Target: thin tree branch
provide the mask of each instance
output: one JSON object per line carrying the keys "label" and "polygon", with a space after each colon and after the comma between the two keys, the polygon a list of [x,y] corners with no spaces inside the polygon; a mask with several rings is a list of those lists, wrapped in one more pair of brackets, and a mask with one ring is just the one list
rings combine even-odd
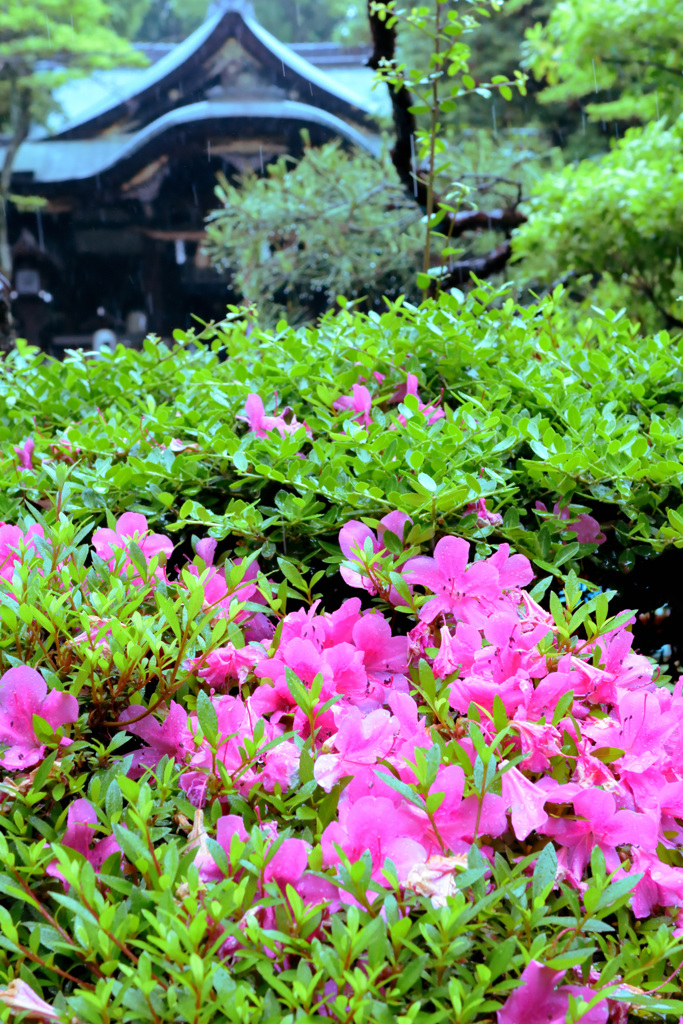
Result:
{"label": "thin tree branch", "polygon": [[511,244],[507,241],[497,246],[484,256],[471,258],[467,260],[458,261],[452,264],[447,274],[441,278],[435,279],[431,290],[431,294],[469,283],[473,274],[478,278],[485,279],[490,277],[504,269],[512,254]]}
{"label": "thin tree branch", "polygon": [[[427,210],[429,199],[427,182],[418,175],[414,162],[416,119],[409,109],[413,104],[411,93],[406,87],[389,84],[389,88],[396,141],[390,153],[393,164],[406,191],[422,209]],[[447,214],[441,224],[441,230],[451,238],[458,237],[467,231],[492,229],[501,230],[508,234],[510,230],[526,222],[527,218],[514,206],[494,210],[488,213],[481,211],[460,211],[454,214]],[[366,65],[375,70],[392,63],[395,58],[397,35],[396,23],[389,28],[386,21],[380,20],[378,12],[374,11],[372,0],[368,0],[367,10],[374,49]]]}

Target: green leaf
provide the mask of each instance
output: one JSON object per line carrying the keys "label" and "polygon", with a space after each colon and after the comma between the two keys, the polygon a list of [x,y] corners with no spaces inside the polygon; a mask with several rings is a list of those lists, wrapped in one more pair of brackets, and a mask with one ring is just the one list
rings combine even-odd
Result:
{"label": "green leaf", "polygon": [[392,789],[400,794],[410,803],[422,810],[425,808],[425,801],[416,793],[412,787],[390,774],[379,771],[375,773],[379,779]]}
{"label": "green leaf", "polygon": [[211,745],[215,745],[218,739],[218,722],[217,713],[213,703],[209,696],[204,690],[200,690],[197,696],[196,710],[198,721],[203,733],[207,740]]}
{"label": "green leaf", "polygon": [[557,854],[551,840],[543,848],[537,860],[532,877],[532,893],[534,898],[546,898],[554,885],[557,872]]}

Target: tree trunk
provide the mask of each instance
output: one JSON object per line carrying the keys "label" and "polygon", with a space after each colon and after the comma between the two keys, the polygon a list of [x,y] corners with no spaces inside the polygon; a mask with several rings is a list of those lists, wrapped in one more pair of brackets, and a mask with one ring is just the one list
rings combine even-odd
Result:
{"label": "tree trunk", "polygon": [[8,206],[13,168],[18,150],[28,135],[30,124],[31,91],[27,88],[18,86],[15,78],[10,84],[10,108],[12,135],[5,156],[0,174],[0,352],[9,352],[14,346],[14,334],[12,318],[10,293],[13,275],[12,256],[9,241],[8,218]]}
{"label": "tree trunk", "polygon": [[[428,204],[428,192],[426,180],[417,172],[414,161],[414,138],[417,127],[415,117],[410,108],[414,102],[410,92],[405,86],[389,86],[396,142],[390,153],[393,164],[406,191],[424,210]],[[486,212],[477,210],[446,213],[439,229],[452,240],[472,231],[496,229],[502,231],[508,239],[512,229],[526,222],[527,218],[515,206]],[[510,242],[504,242],[482,257],[475,257],[452,264],[447,274],[440,280],[436,279],[430,291],[434,295],[441,289],[446,289],[470,282],[472,273],[483,279],[503,270],[512,254]],[[381,19],[371,0],[366,1],[374,51],[366,64],[374,70],[394,61],[397,42],[396,24],[389,28],[386,21]]]}

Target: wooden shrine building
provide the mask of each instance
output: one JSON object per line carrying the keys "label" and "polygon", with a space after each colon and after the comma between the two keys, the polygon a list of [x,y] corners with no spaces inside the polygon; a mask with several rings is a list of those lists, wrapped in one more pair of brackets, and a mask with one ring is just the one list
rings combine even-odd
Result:
{"label": "wooden shrine building", "polygon": [[[243,0],[218,0],[196,32],[142,70],[126,71],[110,91],[46,138],[32,138],[21,145],[15,165],[12,192],[45,197],[47,203],[38,214],[11,212],[10,233],[14,257],[13,308],[20,334],[49,349],[90,345],[94,330],[111,327],[120,338],[150,330],[165,338],[176,327],[190,326],[192,312],[204,319],[220,319],[232,299],[227,278],[211,267],[201,249],[205,215],[219,204],[214,192],[218,170],[230,178],[252,167],[258,173],[281,154],[302,155],[301,129],[307,129],[314,146],[339,136],[349,144],[377,150],[371,102],[348,89],[319,67],[263,30]],[[81,99],[88,96],[88,79],[70,84]]]}

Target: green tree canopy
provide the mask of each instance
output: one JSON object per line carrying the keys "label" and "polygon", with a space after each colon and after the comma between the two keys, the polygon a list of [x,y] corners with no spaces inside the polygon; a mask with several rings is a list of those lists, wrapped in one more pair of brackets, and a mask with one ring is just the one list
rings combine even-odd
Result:
{"label": "green tree canopy", "polygon": [[[312,42],[338,39],[351,42],[366,39],[369,33],[363,0],[356,5],[347,0],[253,0],[255,16],[264,27],[283,42]],[[133,38],[143,41],[180,41],[197,28],[206,17],[210,0],[133,0],[134,16],[132,23],[128,18],[126,0],[118,0],[113,6],[116,11],[116,27]]]}
{"label": "green tree canopy", "polygon": [[[580,101],[591,120],[608,122],[614,134],[611,152],[598,161],[589,159],[539,181],[528,206],[529,221],[518,230],[513,246],[517,255],[525,258],[520,272],[524,282],[551,288],[556,279],[585,278],[570,291],[589,304],[621,306],[650,328],[683,326],[680,296],[683,291],[680,224],[683,211],[683,8],[677,0],[563,0],[555,6],[546,24],[527,31],[526,62],[538,78],[550,83],[541,94],[542,101]],[[623,138],[624,122],[643,122],[643,127],[629,128]]]}
{"label": "green tree canopy", "polygon": [[529,205],[529,221],[519,230],[514,245],[517,255],[525,257],[521,272],[526,280],[537,279],[549,284],[558,278],[591,275],[590,287],[578,290],[587,297],[589,304],[624,306],[633,317],[645,322],[647,328],[683,326],[681,243],[681,221],[683,217],[683,118],[668,129],[661,120],[641,129],[631,129],[600,162],[587,160],[539,180]]}
{"label": "green tree canopy", "polygon": [[681,90],[683,70],[683,4],[676,0],[562,0],[556,4],[545,25],[538,24],[527,32],[525,63],[537,77],[549,82],[541,97],[546,102],[588,98],[586,110],[592,120],[631,119],[646,121],[665,114],[675,117],[681,113]]}
{"label": "green tree canopy", "polygon": [[345,153],[337,141],[316,149],[310,148],[293,170],[293,161],[284,157],[268,168],[268,176],[244,175],[237,188],[224,180],[216,192],[222,206],[211,214],[207,228],[208,249],[215,264],[231,272],[244,301],[256,304],[267,321],[274,321],[284,314],[292,323],[324,312],[340,293],[352,300],[363,299],[368,308],[383,307],[382,296],[406,293],[416,300],[415,278],[422,256],[425,232],[419,207],[409,200],[389,159],[379,161],[365,152]]}
{"label": "green tree canopy", "polygon": [[[17,151],[28,135],[32,123],[41,123],[54,105],[54,90],[69,78],[88,73],[94,69],[146,62],[145,58],[133,50],[129,43],[108,26],[111,10],[103,0],[14,0],[0,8],[0,130],[9,136],[0,165],[0,271],[11,277],[12,265],[7,223],[7,203],[14,198],[9,191]],[[6,335],[0,342],[6,346],[8,342]]]}

